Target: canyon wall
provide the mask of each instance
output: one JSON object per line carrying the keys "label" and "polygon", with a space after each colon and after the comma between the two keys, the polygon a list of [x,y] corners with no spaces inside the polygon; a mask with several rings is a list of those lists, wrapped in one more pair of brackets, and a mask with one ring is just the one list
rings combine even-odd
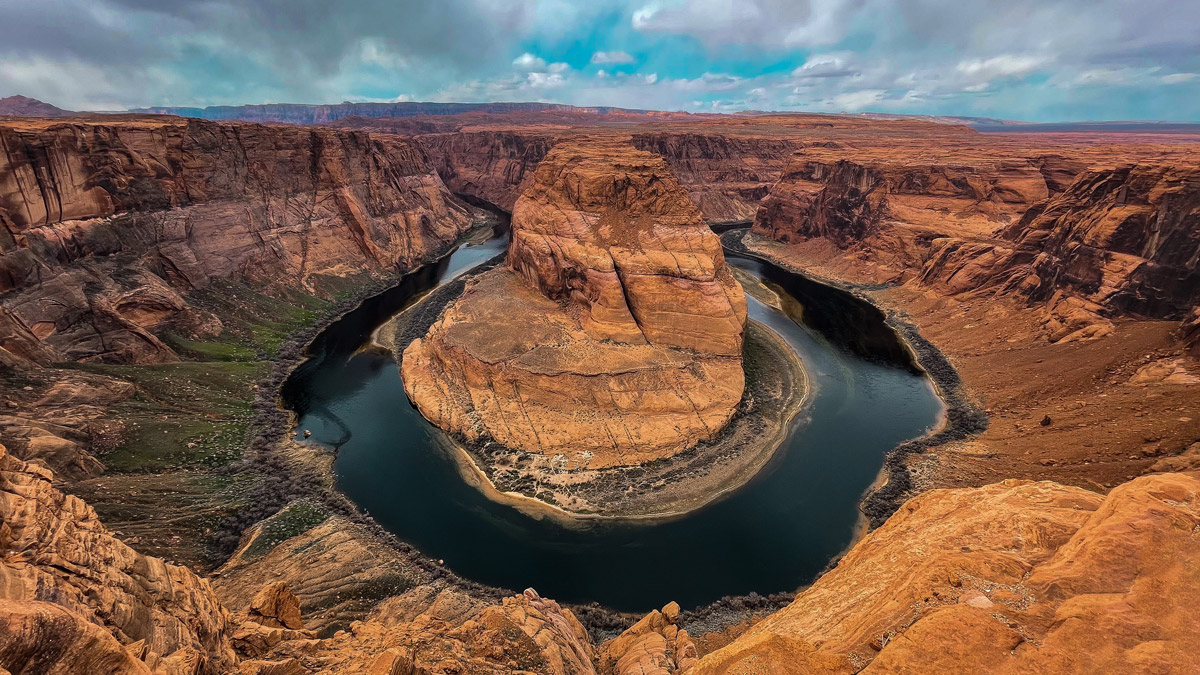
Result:
{"label": "canyon wall", "polygon": [[702,132],[682,132],[663,131],[632,134],[632,144],[639,149],[661,155],[685,187],[707,221],[715,224],[753,220],[761,200],[780,176],[795,146],[794,141],[784,138]]}
{"label": "canyon wall", "polygon": [[559,133],[515,130],[467,131],[455,133],[422,135],[414,139],[425,151],[444,182],[452,191],[480,199],[511,212],[519,196],[534,174],[537,166],[560,138]]}
{"label": "canyon wall", "polygon": [[1177,164],[1124,166],[1084,170],[1080,161],[1054,155],[953,165],[896,160],[829,159],[842,153],[824,150],[799,152],[757,213],[753,232],[783,243],[828,242],[844,260],[858,260],[879,281],[914,283],[956,296],[1003,296],[1045,310],[1045,335],[1052,341],[1100,336],[1111,330],[1110,317],[1125,315],[1180,320],[1200,301],[1200,169]]}
{"label": "canyon wall", "polygon": [[755,219],[754,232],[785,243],[818,237],[827,238],[842,249],[857,245],[888,226],[925,230],[924,234],[961,230],[984,234],[1010,221],[1030,206],[1047,198],[1054,190],[1061,190],[1065,177],[1083,168],[1079,163],[1055,157],[1019,158],[960,157],[948,152],[927,151],[911,157],[901,153],[856,150],[833,143],[826,147],[816,146],[802,150],[794,156]]}
{"label": "canyon wall", "polygon": [[188,305],[186,294],[217,279],[238,279],[259,287],[295,287],[318,293],[320,277],[343,277],[364,272],[396,272],[426,260],[454,241],[472,222],[471,209],[451,196],[418,146],[400,137],[334,130],[217,123],[169,118],[113,117],[56,123],[26,120],[0,124],[0,324],[7,328],[0,339],[6,357],[38,361],[95,360],[129,363],[173,361],[175,353],[159,338],[164,331],[205,338],[221,332],[220,319]]}
{"label": "canyon wall", "polygon": [[[605,135],[614,140],[628,138],[633,147],[662,156],[699,209],[705,220],[714,224],[747,221],[753,218],[760,201],[779,177],[795,145],[788,139],[728,134],[705,130],[685,131],[662,130],[638,132],[628,136],[616,130]],[[597,135],[596,131],[550,126],[469,128],[454,133],[424,134],[415,137],[452,191],[476,197],[511,211],[539,163],[556,143],[568,139]],[[397,127],[406,132],[411,127]]]}
{"label": "canyon wall", "polygon": [[550,152],[514,208],[508,266],[491,271],[472,283],[459,301],[447,309],[425,338],[413,342],[403,354],[404,383],[409,396],[431,422],[474,440],[487,436],[507,446],[543,454],[562,454],[567,468],[591,468],[635,464],[679,453],[703,439],[712,437],[728,422],[743,392],[741,349],[746,310],[744,294],[726,266],[719,243],[661,158],[616,141],[561,143]]}
{"label": "canyon wall", "polygon": [[1037,303],[1052,301],[1057,294],[1072,294],[1107,315],[1130,314],[1153,318],[1182,319],[1200,299],[1200,169],[1153,166],[1132,166],[1084,172],[1063,192],[1029,209],[1021,218],[999,232],[999,245],[975,244],[952,238],[935,242],[933,254],[920,273],[921,283],[944,285],[956,292],[987,290],[1014,294]]}

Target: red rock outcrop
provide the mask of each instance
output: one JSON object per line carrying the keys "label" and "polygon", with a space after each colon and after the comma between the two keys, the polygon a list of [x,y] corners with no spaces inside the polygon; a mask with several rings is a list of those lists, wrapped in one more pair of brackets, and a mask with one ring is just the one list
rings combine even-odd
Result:
{"label": "red rock outcrop", "polygon": [[720,245],[661,158],[614,142],[560,144],[548,155],[514,209],[508,266],[482,275],[422,338],[412,343],[402,356],[406,391],[425,416],[439,426],[475,439],[486,435],[510,447],[545,454],[563,453],[568,468],[635,464],[672,455],[716,434],[731,417],[742,393],[741,346],[746,313],[744,294],[725,265]]}
{"label": "red rock outcrop", "polygon": [[[628,138],[634,147],[662,156],[710,224],[752,220],[761,200],[779,177],[796,144],[793,140],[761,136],[743,136],[704,130],[672,131],[637,132],[627,137],[616,131],[611,134],[614,139]],[[510,211],[530,181],[538,164],[556,143],[578,137],[585,133],[595,133],[595,129],[532,126],[520,127],[505,126],[496,128],[468,128],[452,133],[425,133],[413,139],[426,151],[442,178],[452,191],[479,198]],[[409,125],[400,129],[411,133],[422,133]]]}
{"label": "red rock outcrop", "polygon": [[600,672],[622,675],[635,675],[666,674],[686,671],[696,664],[698,656],[697,648],[686,630],[677,625],[681,608],[673,601],[659,610],[652,611],[616,638],[603,644],[599,656]]}
{"label": "red rock outcrop", "polygon": [[146,672],[173,654],[196,653],[204,665],[195,672],[226,673],[237,661],[229,642],[230,616],[216,599],[209,583],[186,569],[135,552],[105,530],[93,510],[82,501],[53,488],[51,472],[13,457],[0,445],[0,581],[0,666],[14,672],[29,672],[25,667],[40,660],[63,667],[49,672]]}
{"label": "red rock outcrop", "polygon": [[14,95],[0,98],[0,117],[11,116],[46,117],[61,117],[76,114],[33,98],[20,95]]}
{"label": "red rock outcrop", "polygon": [[837,566],[799,595],[793,604],[765,619],[731,644],[703,657],[691,673],[787,672],[1191,672],[1200,667],[1200,619],[1195,610],[1200,598],[1196,561],[1200,556],[1195,530],[1200,526],[1200,482],[1194,474],[1165,474],[1133,480],[1105,496],[1052,483],[1008,481],[982,488],[932,491],[915,498],[847,553]]}
{"label": "red rock outcrop", "polygon": [[518,198],[533,176],[538,165],[559,139],[561,132],[532,130],[465,131],[457,133],[423,135],[414,139],[425,151],[444,182],[452,191],[481,199],[511,212]]}
{"label": "red rock outcrop", "polygon": [[1057,303],[1066,295],[1073,296],[1080,308],[1109,315],[1132,314],[1155,318],[1182,319],[1200,299],[1200,169],[1157,166],[1139,166],[1085,172],[1065,191],[1031,209],[1000,233],[1001,244],[988,244],[949,239],[934,242],[934,254],[921,272],[921,283],[944,285],[956,292],[985,291],[1018,296],[1034,303]]}
{"label": "red rock outcrop", "polygon": [[98,360],[145,363],[173,360],[174,354],[156,335],[166,328],[201,337],[220,331],[220,323],[210,314],[189,308],[185,294],[218,278],[238,278],[260,286],[312,286],[318,277],[403,269],[421,262],[456,239],[473,222],[468,208],[449,194],[419,148],[405,139],[356,132],[207,122],[169,118],[122,117],[64,121],[13,121],[0,127],[0,298],[3,324],[13,329],[0,338],[0,347],[13,354],[40,356],[29,345],[40,341],[55,360]]}
{"label": "red rock outcrop", "polygon": [[[956,162],[953,153],[928,151],[912,157],[842,148],[835,143],[828,147],[811,147],[796,154],[756,216],[754,232],[785,243],[819,237],[827,239],[844,249],[859,244],[887,228],[903,227],[933,232],[965,229],[983,234],[1009,221],[1031,205],[1047,198],[1051,190],[1043,168],[1050,164],[1059,172],[1066,171],[1055,158],[964,158]],[[1050,180],[1058,186],[1058,172]]]}
{"label": "red rock outcrop", "polygon": [[884,159],[877,152],[826,146],[799,151],[755,217],[754,233],[785,243],[824,241],[873,269],[876,280],[914,282],[953,295],[1001,296],[1045,308],[1045,332],[1050,341],[1096,337],[1112,331],[1106,316],[1130,315],[1181,320],[1200,298],[1200,272],[1196,271],[1200,242],[1200,175],[1194,166],[1173,163],[1084,170],[1081,161],[1058,155],[1040,155],[1024,158],[968,157],[961,163],[928,163],[927,154],[948,162],[946,149]]}
{"label": "red rock outcrop", "polygon": [[796,145],[794,140],[779,137],[697,132],[672,132],[664,131],[632,134],[632,144],[637,148],[658,154],[664,158],[710,223],[727,223],[753,220],[760,202],[768,193],[771,186],[778,180]]}

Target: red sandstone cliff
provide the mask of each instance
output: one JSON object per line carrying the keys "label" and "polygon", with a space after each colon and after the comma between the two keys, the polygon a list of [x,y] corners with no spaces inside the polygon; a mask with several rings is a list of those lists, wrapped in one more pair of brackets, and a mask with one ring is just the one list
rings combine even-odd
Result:
{"label": "red sandstone cliff", "polygon": [[62,122],[16,121],[0,126],[0,322],[0,347],[8,356],[34,360],[97,360],[143,363],[173,360],[174,354],[156,335],[167,326],[186,334],[210,335],[220,330],[219,320],[189,307],[185,295],[217,278],[236,278],[260,286],[314,288],[319,277],[405,269],[433,255],[458,237],[473,221],[468,208],[450,195],[418,146],[402,138],[343,131],[208,122],[170,118],[119,118]]}
{"label": "red sandstone cliff", "polygon": [[[1046,331],[1052,341],[1098,336],[1109,330],[1106,317],[1128,314],[1152,318],[1182,319],[1200,299],[1200,172],[1185,166],[1131,166],[1076,172],[1071,183],[1065,181],[1079,163],[1057,156],[951,164],[929,164],[917,159],[865,159],[850,151],[824,149],[799,152],[755,217],[754,232],[784,243],[828,241],[846,258],[866,262],[879,280],[916,282],[951,294],[996,295],[1047,308]],[[844,153],[855,159],[829,160]]]}
{"label": "red sandstone cliff", "polygon": [[779,178],[795,146],[795,141],[785,138],[714,133],[661,131],[632,134],[632,144],[636,147],[662,156],[710,223],[724,223],[754,219],[760,201]]}
{"label": "red sandstone cliff", "polygon": [[[759,202],[778,178],[796,143],[788,139],[736,135],[702,131],[645,131],[628,137],[635,148],[662,156],[709,223],[722,223],[753,219]],[[511,211],[539,163],[556,143],[564,140],[595,133],[596,129],[530,126],[488,129],[469,128],[453,133],[424,134],[415,138],[430,157],[445,183],[455,192],[479,198]],[[607,134],[615,140],[626,137],[618,131]],[[415,127],[392,125],[411,133]]]}
{"label": "red sandstone cliff", "polygon": [[931,491],[910,501],[845,555],[835,568],[797,596],[790,606],[772,615],[726,647],[704,656],[692,673],[791,672],[872,673],[913,672],[1194,672],[1200,665],[1200,619],[1195,611],[1200,586],[1194,563],[1200,552],[1195,531],[1200,525],[1200,483],[1194,474],[1169,474],[1139,478],[1105,496],[1049,482],[1008,481],[981,488]]}
{"label": "red sandstone cliff", "polygon": [[1062,193],[1031,208],[1017,221],[1000,231],[1001,244],[973,244],[954,239],[935,242],[934,253],[919,276],[922,283],[946,285],[957,292],[986,290],[1023,296],[1031,302],[1048,302],[1061,293],[1077,296],[1109,315],[1128,313],[1153,318],[1182,319],[1200,299],[1200,169],[1153,166],[1141,166],[1084,172]]}
{"label": "red sandstone cliff", "polygon": [[452,191],[481,199],[511,212],[519,196],[541,161],[560,138],[560,134],[533,129],[528,131],[466,131],[457,133],[425,135],[414,139],[425,151],[444,182]]}

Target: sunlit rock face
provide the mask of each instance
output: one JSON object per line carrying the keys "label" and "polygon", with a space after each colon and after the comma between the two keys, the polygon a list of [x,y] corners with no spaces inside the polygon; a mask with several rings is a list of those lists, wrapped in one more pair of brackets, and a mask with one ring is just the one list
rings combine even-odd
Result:
{"label": "sunlit rock face", "polygon": [[719,432],[733,414],[744,387],[740,352],[746,315],[745,295],[725,264],[718,239],[706,228],[700,213],[661,158],[612,140],[562,143],[549,153],[515,206],[508,264],[479,277],[429,331],[405,350],[402,367],[407,392],[426,417],[440,426],[474,440],[487,436],[507,446],[533,452],[562,455],[564,467],[601,467],[635,464],[676,454]]}

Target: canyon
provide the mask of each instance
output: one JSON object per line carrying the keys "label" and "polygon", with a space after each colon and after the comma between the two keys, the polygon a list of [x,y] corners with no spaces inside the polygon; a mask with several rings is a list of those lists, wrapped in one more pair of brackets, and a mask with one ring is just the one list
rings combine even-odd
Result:
{"label": "canyon", "polygon": [[[1041,671],[1183,672],[1196,669],[1200,461],[1200,172],[1193,135],[1095,132],[985,134],[947,122],[822,115],[691,116],[614,111],[501,109],[362,118],[307,111],[288,125],[136,115],[0,119],[0,396],[0,666],[10,672],[217,673],[622,673]],[[779,601],[735,599],[701,610],[670,604],[637,617],[474,584],[388,535],[336,492],[328,450],[293,439],[276,390],[319,325],[496,220],[484,207],[512,212],[512,239],[505,260],[467,282],[403,349],[404,384],[423,414],[446,428],[595,468],[662,460],[684,452],[733,419],[744,390],[742,352],[754,329],[720,243],[842,289],[877,306],[944,389],[953,382],[987,422],[939,440],[904,443],[887,458],[883,479],[863,498],[868,530],[816,580]],[[625,420],[617,393],[659,391],[652,416]],[[497,426],[516,400],[542,406],[525,426]],[[625,445],[605,431],[619,420],[637,441]],[[218,451],[211,430],[235,437]],[[707,404],[681,415],[683,398]]]}

